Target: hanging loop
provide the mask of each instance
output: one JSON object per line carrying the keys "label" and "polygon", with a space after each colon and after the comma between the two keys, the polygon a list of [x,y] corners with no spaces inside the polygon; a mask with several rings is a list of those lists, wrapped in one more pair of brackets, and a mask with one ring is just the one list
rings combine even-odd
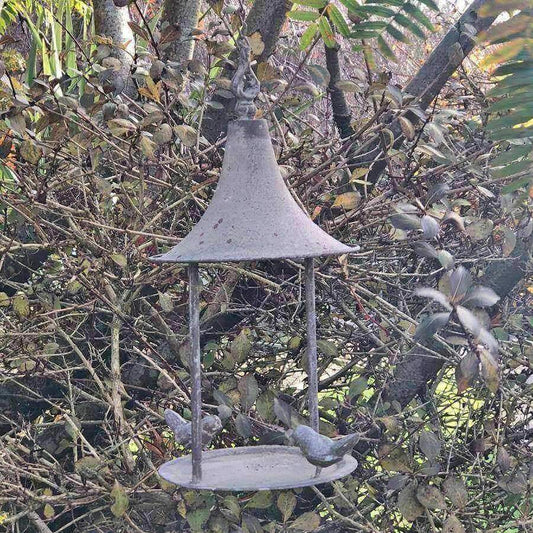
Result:
{"label": "hanging loop", "polygon": [[257,110],[254,101],[260,90],[260,83],[251,67],[250,60],[250,52],[251,48],[248,39],[242,33],[237,41],[238,61],[236,72],[232,80],[232,90],[236,98],[235,111],[238,119],[253,119]]}

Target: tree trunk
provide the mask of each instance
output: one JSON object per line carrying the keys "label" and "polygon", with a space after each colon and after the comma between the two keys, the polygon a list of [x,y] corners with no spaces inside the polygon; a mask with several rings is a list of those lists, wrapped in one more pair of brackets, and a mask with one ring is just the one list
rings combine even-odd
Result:
{"label": "tree trunk", "polygon": [[353,135],[354,131],[350,124],[352,116],[349,108],[347,104],[344,92],[336,86],[337,82],[341,80],[341,71],[339,55],[340,45],[332,48],[325,46],[326,64],[327,69],[330,75],[330,80],[328,86],[328,91],[330,95],[333,117],[341,138],[344,139]]}
{"label": "tree trunk", "polygon": [[194,40],[192,34],[197,25],[200,6],[199,0],[165,0],[164,5],[162,19],[170,25],[178,27],[180,32],[180,38],[170,43],[164,50],[164,58],[182,64],[192,59],[194,50]]}
{"label": "tree trunk", "polygon": [[[466,10],[457,22],[447,33],[405,89],[405,93],[416,97],[416,102],[424,111],[443,88],[447,81],[475,46],[477,35],[491,26],[495,19],[494,17],[481,18],[477,14],[478,10],[489,0],[475,0]],[[351,167],[366,167],[371,164],[366,180],[374,184],[386,167],[386,160],[382,151],[380,135],[376,136],[368,141],[362,155],[351,158],[349,162]],[[393,145],[396,150],[403,144],[404,139],[399,121],[395,119],[387,128],[392,131],[395,141]],[[417,123],[420,119],[413,113],[408,112],[405,116],[413,123]],[[467,24],[469,30],[475,29],[475,35],[464,30]]]}
{"label": "tree trunk", "polygon": [[[264,45],[263,51],[253,58],[257,60],[258,65],[267,61],[274,50],[278,41],[282,27],[285,21],[287,12],[292,5],[288,0],[255,0],[246,20],[246,35],[251,36],[258,33]],[[231,92],[222,89],[214,94],[212,100],[217,107],[209,107],[205,115],[202,127],[202,133],[207,140],[213,143],[226,134],[227,125],[233,114],[234,108],[234,98]],[[222,74],[222,78],[231,78],[234,70],[232,64],[227,64]],[[235,60],[237,56],[232,53],[231,60]]]}
{"label": "tree trunk", "polygon": [[96,34],[113,39],[113,46],[111,56],[116,58],[121,62],[121,66],[119,70],[110,69],[101,73],[101,80],[104,86],[109,88],[116,94],[124,93],[130,96],[134,96],[136,92],[130,73],[131,66],[133,62],[134,54],[134,38],[133,33],[129,25],[130,19],[128,7],[117,7],[112,0],[93,0],[95,30]]}

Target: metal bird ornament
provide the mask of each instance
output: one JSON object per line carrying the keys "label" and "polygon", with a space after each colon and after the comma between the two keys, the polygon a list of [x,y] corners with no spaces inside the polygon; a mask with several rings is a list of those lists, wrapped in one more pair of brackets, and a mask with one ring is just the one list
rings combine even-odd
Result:
{"label": "metal bird ornament", "polygon": [[330,466],[342,460],[344,456],[351,451],[359,439],[359,435],[355,434],[351,434],[335,440],[318,433],[311,428],[305,425],[298,425],[290,435],[290,439],[294,441],[308,461],[312,464],[320,468]]}
{"label": "metal bird ornament", "polygon": [[[186,447],[191,447],[192,439],[192,423],[186,420],[173,410],[169,409],[165,409],[164,413],[164,417],[168,425],[173,432],[175,440],[177,443]],[[216,434],[220,432],[222,428],[222,423],[219,417],[215,415],[209,415],[202,418],[202,447],[206,448],[210,443]]]}

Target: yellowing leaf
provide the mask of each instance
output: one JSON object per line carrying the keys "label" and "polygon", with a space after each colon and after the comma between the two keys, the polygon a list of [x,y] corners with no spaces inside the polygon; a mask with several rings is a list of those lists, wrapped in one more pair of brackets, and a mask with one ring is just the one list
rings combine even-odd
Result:
{"label": "yellowing leaf", "polygon": [[20,154],[23,159],[31,164],[36,165],[40,159],[42,155],[41,149],[37,146],[35,142],[28,140],[26,140],[21,143],[20,148]]}
{"label": "yellowing leaf", "polygon": [[112,254],[110,257],[116,264],[122,268],[125,268],[127,265],[127,260],[125,256],[121,254]]}
{"label": "yellowing leaf", "polygon": [[320,516],[313,512],[306,512],[300,516],[292,523],[290,527],[297,530],[309,532],[315,531],[320,525]]}
{"label": "yellowing leaf", "polygon": [[196,130],[190,126],[186,125],[179,125],[175,127],[175,131],[178,136],[184,145],[188,147],[192,147],[196,144],[197,134]]}
{"label": "yellowing leaf", "polygon": [[408,473],[412,472],[410,457],[405,450],[398,446],[391,444],[383,444],[378,451],[378,455],[381,466],[388,471],[406,472]]}
{"label": "yellowing leaf", "polygon": [[528,39],[516,38],[500,46],[491,54],[485,57],[480,63],[480,68],[486,68],[493,65],[502,63],[512,58],[528,47]]}
{"label": "yellowing leaf", "polygon": [[255,56],[260,56],[263,52],[265,48],[265,43],[264,43],[260,32],[256,31],[248,37],[248,41],[250,45],[252,54]]}
{"label": "yellowing leaf", "polygon": [[47,503],[44,507],[43,510],[43,515],[48,519],[52,518],[55,514],[55,510],[54,509],[51,505]]}
{"label": "yellowing leaf", "polygon": [[407,139],[407,140],[411,140],[414,139],[416,133],[413,124],[405,117],[401,116],[399,117],[399,121],[401,128],[402,132]]}
{"label": "yellowing leaf", "polygon": [[13,309],[19,318],[23,318],[27,317],[30,313],[30,309],[28,297],[24,293],[19,293],[14,296],[12,301]]}
{"label": "yellowing leaf", "polygon": [[129,498],[124,488],[120,484],[116,479],[115,483],[111,492],[111,496],[114,500],[114,502],[110,509],[114,516],[119,517],[123,516],[127,510],[129,506]]}
{"label": "yellowing leaf", "polygon": [[360,167],[362,168],[357,168],[352,171],[350,181],[353,182],[357,182],[361,183],[361,178],[363,178],[367,174],[369,169],[364,167]]}
{"label": "yellowing leaf", "polygon": [[279,494],[277,501],[277,505],[282,515],[283,522],[285,523],[289,519],[293,512],[296,506],[296,499],[295,495],[291,492],[283,492]]}
{"label": "yellowing leaf", "polygon": [[0,307],[7,307],[9,306],[11,301],[8,295],[4,292],[0,292]]}
{"label": "yellowing leaf", "polygon": [[325,44],[328,48],[332,48],[336,46],[336,42],[334,33],[332,28],[328,20],[325,16],[321,16],[318,20],[318,28],[321,35],[323,39]]}
{"label": "yellowing leaf", "polygon": [[354,191],[355,192],[348,192],[340,194],[336,197],[332,207],[338,207],[342,208],[346,210],[351,210],[356,208],[360,201],[361,197],[359,193]]}

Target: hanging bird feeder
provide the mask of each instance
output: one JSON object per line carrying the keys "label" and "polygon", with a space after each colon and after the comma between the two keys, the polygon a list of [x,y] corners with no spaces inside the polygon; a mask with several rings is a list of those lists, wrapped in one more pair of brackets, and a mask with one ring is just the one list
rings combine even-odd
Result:
{"label": "hanging bird feeder", "polygon": [[305,283],[308,373],[308,405],[311,428],[317,433],[319,427],[314,258],[356,252],[358,248],[345,245],[334,239],[317,226],[298,205],[285,185],[276,162],[266,120],[253,118],[256,111],[254,100],[259,92],[259,83],[249,64],[249,46],[246,39],[239,39],[240,60],[231,85],[235,94],[237,119],[229,123],[223,165],[217,188],[207,209],[200,220],[180,243],[167,252],[150,258],[157,263],[188,263],[189,285],[189,320],[192,430],[191,443],[192,454],[164,463],[159,470],[160,475],[169,482],[189,488],[229,491],[280,489],[294,488],[329,482],[347,475],[357,467],[357,461],[348,453],[331,465],[317,469],[296,446],[252,446],[203,451],[202,442],[201,364],[199,317],[199,263],[292,259],[303,259],[305,264]]}

